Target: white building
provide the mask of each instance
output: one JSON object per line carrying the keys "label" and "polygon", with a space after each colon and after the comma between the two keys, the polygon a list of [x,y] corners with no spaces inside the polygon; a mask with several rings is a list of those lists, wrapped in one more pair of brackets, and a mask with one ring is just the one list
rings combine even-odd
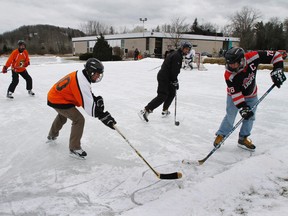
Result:
{"label": "white building", "polygon": [[[130,33],[126,34],[104,35],[105,41],[106,39],[111,47],[117,46],[121,48],[126,55],[131,55],[137,47],[142,55],[146,55],[159,57],[163,57],[164,53],[168,50],[176,47],[173,47],[173,40],[177,39],[190,41],[193,45],[193,49],[195,49],[197,53],[205,52],[213,54],[218,54],[221,49],[226,50],[231,47],[239,45],[240,39],[233,37],[227,37],[211,36],[188,34],[182,34],[180,37],[169,33],[149,32],[142,33]],[[89,52],[93,52],[93,48],[97,40],[97,36],[88,36],[86,37],[82,37],[72,38],[73,48],[73,54],[77,55]]]}

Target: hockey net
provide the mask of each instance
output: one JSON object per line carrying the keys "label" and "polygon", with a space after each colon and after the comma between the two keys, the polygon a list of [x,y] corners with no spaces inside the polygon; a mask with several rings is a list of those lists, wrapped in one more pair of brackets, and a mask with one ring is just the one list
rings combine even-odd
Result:
{"label": "hockey net", "polygon": [[204,67],[203,62],[203,56],[202,58],[201,53],[195,53],[194,59],[194,63],[196,63],[197,67],[198,70],[203,71],[207,71],[207,68]]}

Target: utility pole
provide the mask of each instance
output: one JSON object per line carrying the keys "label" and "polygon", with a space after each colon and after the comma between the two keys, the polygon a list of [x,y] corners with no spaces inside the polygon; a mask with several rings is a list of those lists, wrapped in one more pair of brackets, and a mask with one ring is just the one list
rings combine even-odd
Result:
{"label": "utility pole", "polygon": [[140,18],[139,20],[143,22],[143,36],[144,38],[144,33],[145,29],[144,26],[144,22],[147,21],[147,18]]}

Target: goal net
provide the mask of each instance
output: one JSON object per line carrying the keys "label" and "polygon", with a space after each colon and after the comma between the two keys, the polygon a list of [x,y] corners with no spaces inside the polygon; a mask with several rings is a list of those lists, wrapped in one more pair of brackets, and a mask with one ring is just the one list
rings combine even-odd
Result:
{"label": "goal net", "polygon": [[204,67],[203,62],[203,56],[202,58],[201,53],[195,53],[194,59],[194,63],[196,63],[197,67],[198,70],[203,71],[207,71],[207,68]]}

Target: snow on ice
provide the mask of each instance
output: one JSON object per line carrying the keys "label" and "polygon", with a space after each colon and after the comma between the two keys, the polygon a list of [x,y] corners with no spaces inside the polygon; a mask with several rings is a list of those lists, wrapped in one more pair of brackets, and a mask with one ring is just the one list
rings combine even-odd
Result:
{"label": "snow on ice", "polygon": [[[82,70],[84,62],[68,61],[59,57],[31,57],[31,64],[27,69],[33,78],[35,97],[29,96],[25,88],[25,81],[20,77],[20,82],[14,94],[14,100],[6,99],[6,92],[11,79],[11,72],[0,74],[0,118],[1,122],[0,139],[0,215],[30,215],[112,216],[116,215],[129,216],[204,216],[208,215],[219,216],[241,215],[254,216],[288,215],[288,149],[287,144],[288,118],[287,81],[280,89],[276,88],[258,105],[257,117],[251,137],[257,150],[253,153],[237,148],[238,129],[226,140],[225,144],[219,149],[201,166],[187,165],[181,164],[182,159],[198,160],[204,158],[213,148],[214,135],[221,122],[225,112],[226,88],[223,76],[224,67],[219,65],[204,65],[209,71],[181,71],[179,78],[180,88],[178,92],[177,116],[180,126],[174,126],[174,102],[170,109],[172,115],[168,118],[162,118],[160,106],[149,117],[149,123],[141,122],[137,114],[156,95],[156,76],[158,69],[152,70],[163,62],[159,59],[144,59],[140,61],[104,62],[105,69],[103,81],[92,85],[93,94],[103,96],[106,110],[116,119],[118,128],[151,165],[159,173],[183,172],[182,180],[159,180],[155,175],[118,133],[103,125],[100,121],[89,116],[80,108],[86,120],[82,144],[83,149],[88,153],[87,159],[82,161],[69,157],[68,144],[71,122],[67,121],[56,142],[46,143],[46,138],[51,124],[56,115],[54,110],[46,105],[47,93],[53,84],[65,75],[75,70]],[[268,70],[260,70],[257,76],[260,97],[272,84]],[[8,57],[0,57],[0,65],[4,64]]]}

